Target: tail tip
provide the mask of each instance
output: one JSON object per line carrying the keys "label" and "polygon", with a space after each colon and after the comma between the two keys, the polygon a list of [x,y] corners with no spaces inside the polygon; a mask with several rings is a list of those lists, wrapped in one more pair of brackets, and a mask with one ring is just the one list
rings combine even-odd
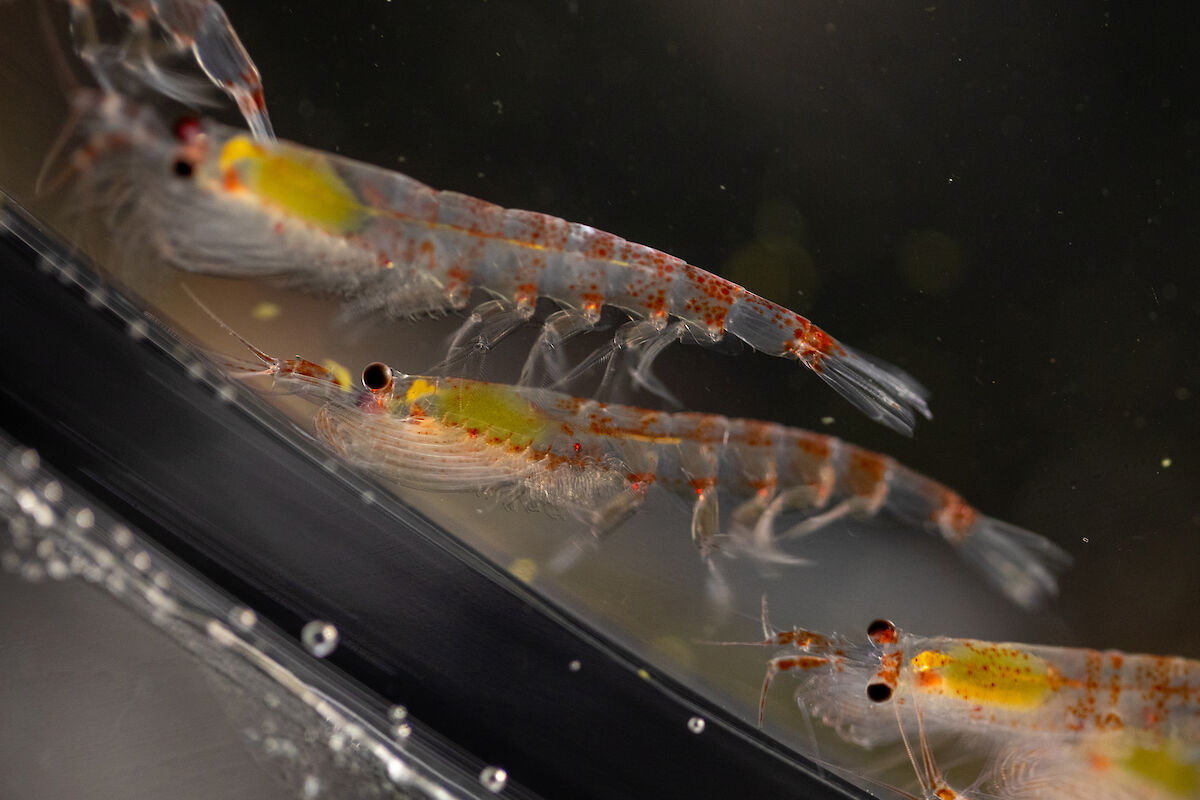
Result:
{"label": "tail tip", "polygon": [[898,367],[873,359],[850,348],[840,345],[842,352],[837,355],[828,355],[818,361],[808,362],[817,374],[851,403],[870,418],[906,436],[912,436],[919,416],[932,420],[932,414],[927,401],[929,393],[922,385]]}
{"label": "tail tip", "polygon": [[1014,525],[981,515],[963,542],[964,556],[976,564],[992,584],[1016,604],[1028,610],[1039,608],[1059,593],[1057,574],[1071,565],[1071,556],[1059,546],[1042,536]]}

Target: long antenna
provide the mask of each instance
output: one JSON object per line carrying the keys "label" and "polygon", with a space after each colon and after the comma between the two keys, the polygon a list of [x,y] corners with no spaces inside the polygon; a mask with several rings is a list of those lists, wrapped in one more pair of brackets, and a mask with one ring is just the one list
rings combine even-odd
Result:
{"label": "long antenna", "polygon": [[51,18],[48,6],[48,0],[38,0],[37,7],[39,23],[47,43],[48,54],[60,88],[67,94],[71,94],[82,87],[71,68],[64,54]]}
{"label": "long antenna", "polygon": [[279,361],[258,348],[227,324],[194,293],[186,283],[179,282],[180,287],[198,307],[224,331],[236,339],[256,356],[268,368],[260,374],[270,374],[278,365]]}
{"label": "long antenna", "polygon": [[[69,99],[70,112],[67,119],[55,137],[44,159],[35,181],[34,190],[36,194],[42,195],[48,172],[55,163],[70,139],[83,113],[75,100],[85,88],[75,75],[66,58],[52,20],[48,6],[48,0],[38,0],[36,4],[38,20],[47,46],[47,51],[52,68],[60,88]],[[61,181],[57,179],[52,182],[56,189]]]}

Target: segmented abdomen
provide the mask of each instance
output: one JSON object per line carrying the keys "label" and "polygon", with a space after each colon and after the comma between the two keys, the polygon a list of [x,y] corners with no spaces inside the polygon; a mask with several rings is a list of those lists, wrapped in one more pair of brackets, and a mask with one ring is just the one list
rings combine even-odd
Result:
{"label": "segmented abdomen", "polygon": [[[766,352],[784,353],[786,337],[797,328],[808,329],[807,321],[681,259],[590,226],[531,211],[508,209],[457,192],[437,191],[407,176],[332,156],[325,156],[329,165],[360,198],[367,222],[360,230],[327,231],[335,235],[358,239],[378,255],[363,264],[397,269],[395,280],[404,282],[414,273],[436,278],[445,288],[448,305],[461,305],[470,289],[478,286],[521,305],[530,305],[544,295],[597,320],[602,306],[611,305],[664,326],[671,315],[694,324],[695,331],[715,341],[724,335],[727,319],[735,304],[749,304],[751,318],[770,317],[771,341],[750,342]],[[279,144],[280,151],[297,150],[296,160],[310,151]]]}
{"label": "segmented abdomen", "polygon": [[[697,413],[666,413],[572,398],[546,390],[524,389],[531,401],[564,424],[561,442],[555,448],[570,448],[575,440],[588,442],[589,449],[614,451],[621,459],[646,461],[651,450],[657,481],[673,486],[694,490],[698,483],[709,484],[742,497],[805,486],[812,487],[814,507],[822,506],[835,495],[862,499],[862,511],[877,512],[886,499],[896,464],[888,457],[850,445],[830,436],[768,422]],[[707,464],[708,475],[696,471]],[[924,521],[934,522],[930,512]],[[929,485],[941,486],[923,478]]]}

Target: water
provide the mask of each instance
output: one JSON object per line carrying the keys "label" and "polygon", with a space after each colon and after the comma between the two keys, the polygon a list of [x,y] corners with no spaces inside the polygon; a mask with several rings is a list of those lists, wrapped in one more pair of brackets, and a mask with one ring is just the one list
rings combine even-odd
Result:
{"label": "water", "polygon": [[[640,663],[702,690],[744,720],[754,719],[764,652],[695,646],[696,639],[755,637],[760,593],[768,590],[775,623],[855,632],[880,615],[922,632],[1200,656],[1200,640],[1179,633],[1198,599],[1190,573],[1199,539],[1196,396],[1200,396],[1195,263],[1197,104],[1181,77],[1195,73],[1194,56],[1174,27],[1148,9],[1131,37],[1130,21],[1097,3],[1012,18],[1000,5],[910,10],[762,1],[736,13],[666,1],[652,4],[390,4],[263,15],[227,8],[264,74],[276,129],[298,141],[407,172],[434,185],[580,220],[683,256],[808,314],[848,342],[902,365],[932,389],[935,417],[909,442],[871,425],[792,365],[675,347],[660,360],[660,374],[696,410],[765,418],[818,429],[879,450],[948,483],[988,513],[1046,534],[1075,555],[1060,603],[1038,616],[1018,614],[933,543],[865,525],[814,536],[803,552],[821,566],[764,577],[747,565],[734,565],[735,606],[723,615],[706,599],[704,570],[686,537],[686,512],[666,501],[653,507],[561,577],[542,568],[563,546],[563,524],[542,515],[500,510],[486,498],[401,495],[515,575],[633,652]],[[335,359],[351,367],[375,359],[419,367],[435,362],[455,319],[338,327],[338,306],[271,287],[191,277],[187,282],[236,329],[267,350]],[[43,101],[0,135],[9,149],[0,183],[27,189],[56,119],[54,90],[9,80],[3,97],[33,95]],[[184,331],[227,353],[233,344],[190,304],[169,275],[145,292]],[[768,706],[771,733],[803,751],[807,734],[784,690]],[[346,50],[344,60],[307,57],[313,41]],[[35,527],[63,513],[42,490]],[[60,562],[38,559],[25,577],[61,573]],[[500,354],[489,366],[502,374],[520,359]],[[304,425],[312,409],[279,398]],[[269,320],[252,313],[264,301],[281,310]],[[129,335],[146,337],[145,322],[134,320]]]}

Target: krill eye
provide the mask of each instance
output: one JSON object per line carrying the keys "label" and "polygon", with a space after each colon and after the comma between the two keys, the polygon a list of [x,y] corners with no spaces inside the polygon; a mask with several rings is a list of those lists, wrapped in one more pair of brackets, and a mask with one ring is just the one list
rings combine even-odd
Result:
{"label": "krill eye", "polygon": [[872,683],[867,686],[867,695],[870,700],[876,703],[881,703],[890,699],[893,693],[892,688],[884,683]]}
{"label": "krill eye", "polygon": [[897,630],[894,624],[890,621],[881,619],[877,619],[870,624],[867,629],[867,633],[872,642],[879,644],[883,644],[894,643],[897,638]]}
{"label": "krill eye", "polygon": [[390,369],[384,364],[380,362],[373,362],[365,367],[362,374],[362,383],[368,389],[374,392],[379,391],[387,387],[391,381],[391,376]]}
{"label": "krill eye", "polygon": [[177,177],[184,178],[189,178],[193,176],[194,172],[194,168],[192,163],[182,158],[174,161],[172,165],[172,171]]}

